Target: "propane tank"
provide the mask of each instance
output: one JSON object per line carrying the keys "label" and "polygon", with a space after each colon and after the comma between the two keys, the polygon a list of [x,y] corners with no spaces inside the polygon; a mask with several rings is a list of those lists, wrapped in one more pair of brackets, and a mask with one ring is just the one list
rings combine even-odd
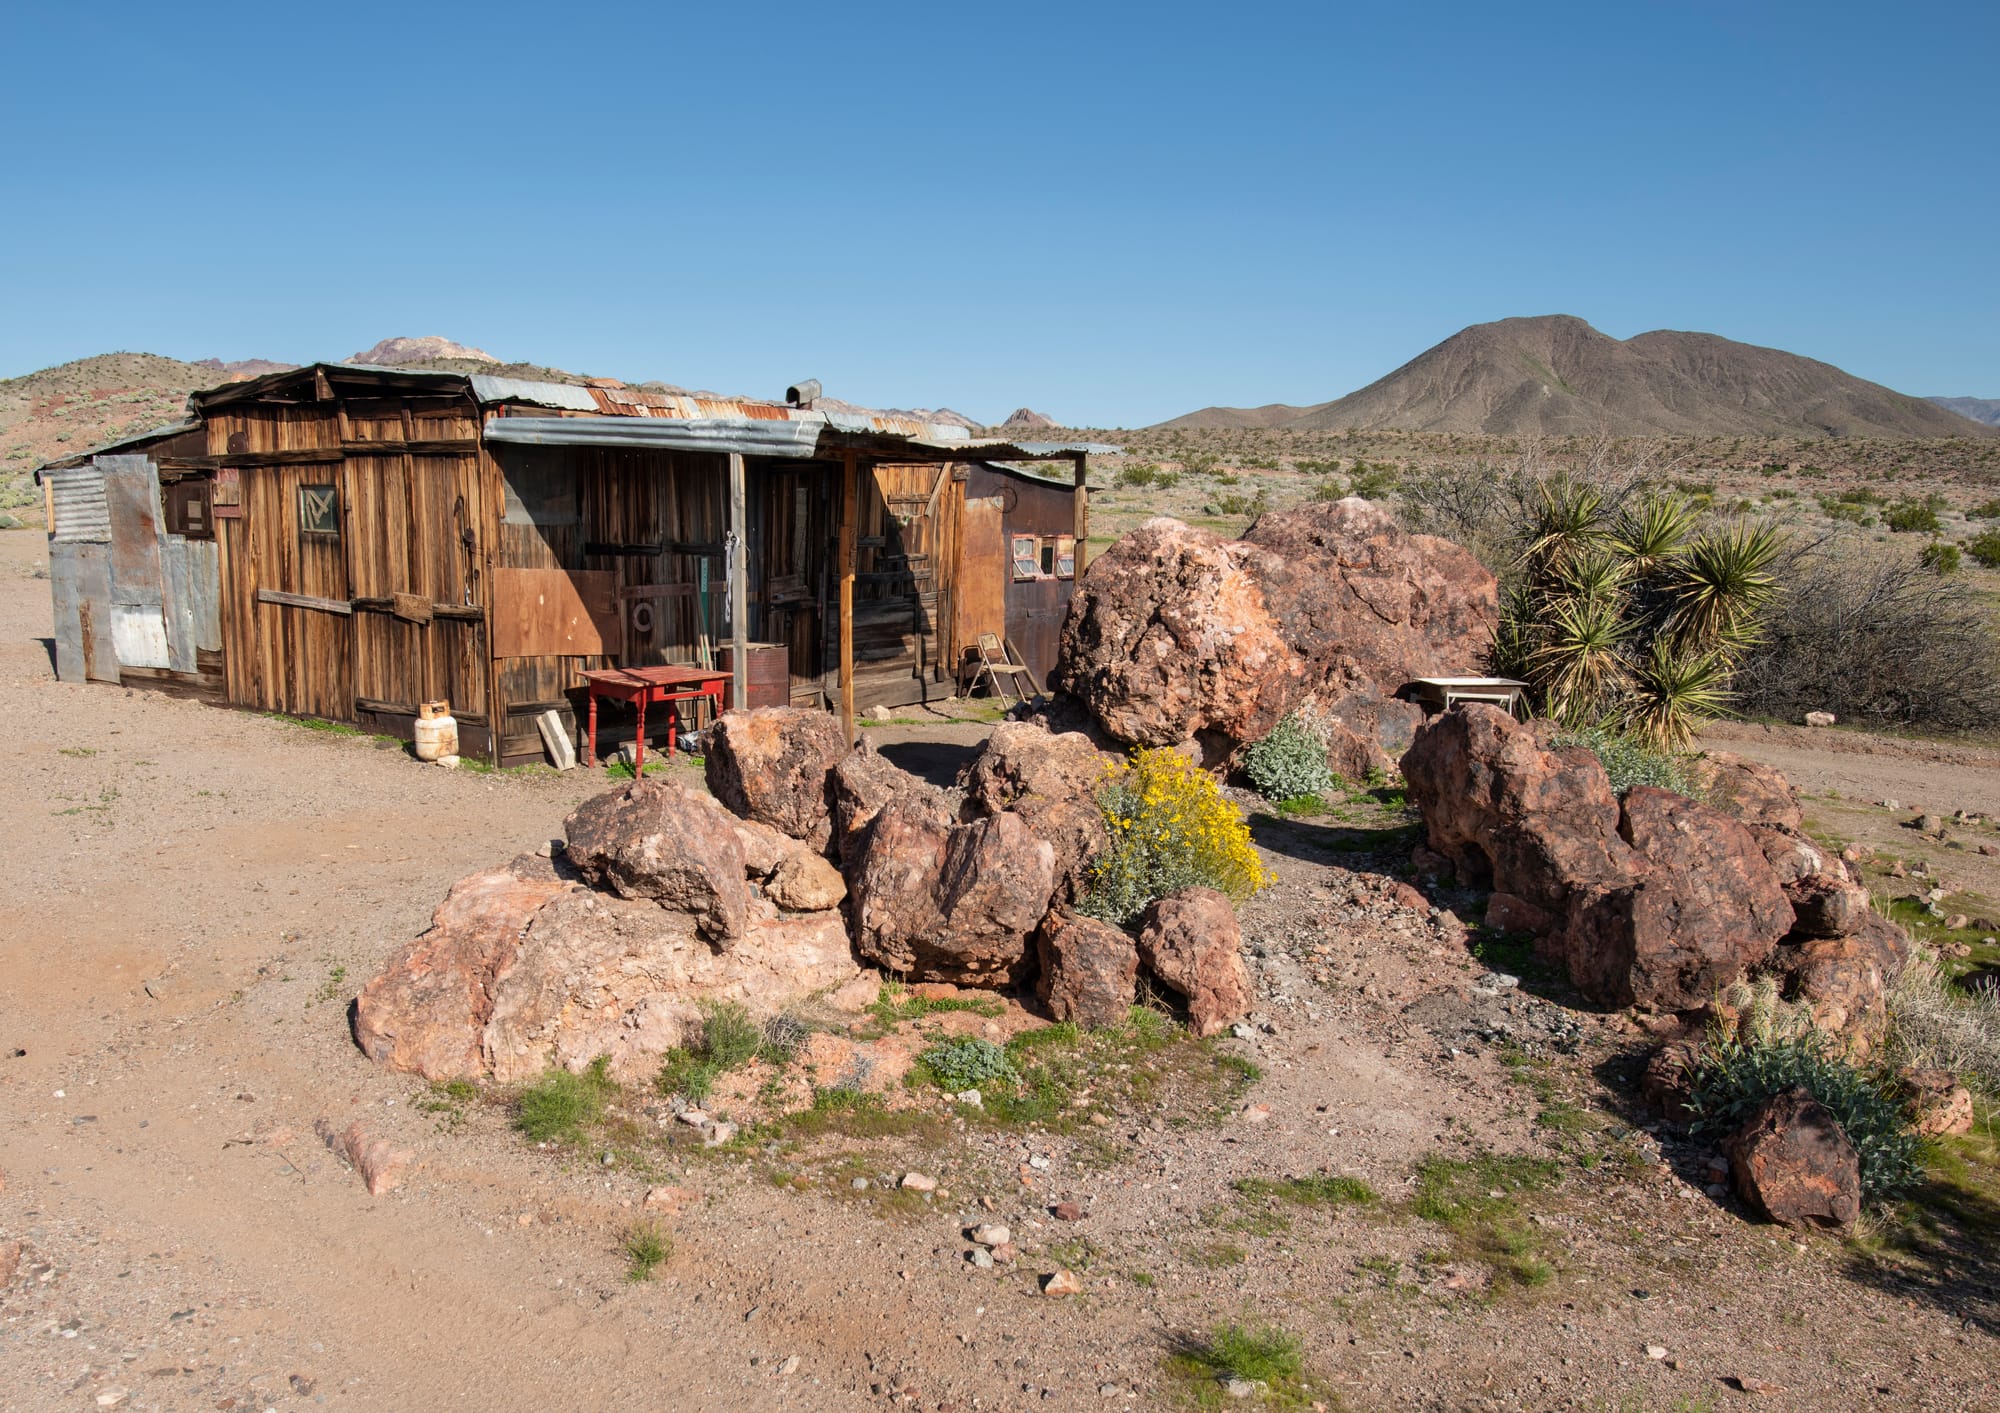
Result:
{"label": "propane tank", "polygon": [[418,759],[428,762],[458,756],[458,737],[457,724],[451,715],[448,701],[439,700],[420,703],[417,719],[414,726],[414,750]]}

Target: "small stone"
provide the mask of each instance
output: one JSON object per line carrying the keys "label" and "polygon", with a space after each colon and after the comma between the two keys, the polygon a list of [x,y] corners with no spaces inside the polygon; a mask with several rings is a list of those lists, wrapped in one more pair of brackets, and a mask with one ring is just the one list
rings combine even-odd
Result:
{"label": "small stone", "polygon": [[1251,1040],[1257,1034],[1253,1027],[1244,1022],[1237,1022],[1231,1025],[1231,1034],[1233,1038],[1240,1040]]}
{"label": "small stone", "polygon": [[796,1355],[790,1355],[779,1364],[776,1371],[779,1376],[787,1376],[795,1372],[800,1364],[800,1357]]}
{"label": "small stone", "polygon": [[658,1185],[648,1189],[642,1205],[645,1210],[661,1212],[671,1215],[677,1214],[697,1199],[698,1194],[687,1188],[670,1185]]}
{"label": "small stone", "polygon": [[698,1108],[691,1107],[681,1111],[676,1116],[680,1122],[699,1128],[707,1125],[710,1121],[710,1117],[705,1111]]}
{"label": "small stone", "polygon": [[983,1108],[983,1100],[981,1091],[975,1088],[964,1091],[955,1096],[956,1101],[974,1108]]}
{"label": "small stone", "polygon": [[1067,1269],[1061,1269],[1043,1278],[1041,1289],[1043,1294],[1049,1296],[1062,1296],[1080,1294],[1082,1289],[1080,1280],[1075,1273]]}
{"label": "small stone", "polygon": [[1828,728],[1837,724],[1837,716],[1831,712],[1820,710],[1806,712],[1803,719],[1804,725],[1810,728]]}
{"label": "small stone", "polygon": [[996,1264],[1010,1265],[1014,1263],[1018,1254],[1016,1246],[1009,1242],[993,1247],[990,1254]]}
{"label": "small stone", "polygon": [[303,1397],[310,1396],[314,1393],[316,1386],[316,1380],[301,1374],[295,1373],[289,1376],[289,1383],[295,1393]]}
{"label": "small stone", "polygon": [[1261,1103],[1251,1103],[1242,1109],[1239,1116],[1245,1123],[1260,1124],[1268,1121],[1271,1116],[1271,1110],[1268,1105]]}
{"label": "small stone", "polygon": [[1249,1399],[1258,1393],[1258,1383],[1233,1374],[1221,1380],[1222,1390],[1232,1399]]}
{"label": "small stone", "polygon": [[718,1121],[709,1128],[704,1137],[704,1147],[717,1147],[732,1141],[739,1131],[736,1122]]}
{"label": "small stone", "polygon": [[1058,1220],[1068,1222],[1080,1221],[1085,1215],[1081,1207],[1073,1201],[1063,1201],[1054,1205],[1051,1209],[1051,1214]]}
{"label": "small stone", "polygon": [[901,1188],[921,1192],[934,1192],[937,1187],[936,1179],[923,1173],[909,1172],[904,1175],[900,1184]]}
{"label": "small stone", "polygon": [[1666,1359],[1668,1352],[1664,1346],[1650,1344],[1645,1347],[1645,1351],[1649,1359],[1655,1361],[1662,1361]]}
{"label": "small stone", "polygon": [[106,1388],[97,1394],[95,1400],[96,1406],[103,1408],[111,1408],[119,1406],[129,1397],[129,1391],[122,1386],[114,1385]]}
{"label": "small stone", "polygon": [[1030,1157],[1028,1161],[1030,1167],[1039,1171],[1044,1171],[1050,1168],[1052,1161],[1047,1155],[1038,1154]]}
{"label": "small stone", "polygon": [[1898,800],[1891,798],[1886,798],[1879,801],[1878,803],[1881,808],[1891,811],[1899,811],[1902,807]]}
{"label": "small stone", "polygon": [[975,1246],[967,1254],[971,1264],[975,1267],[981,1269],[991,1269],[995,1264],[993,1255],[988,1249],[982,1246]]}
{"label": "small stone", "polygon": [[850,1187],[856,1191],[866,1191],[871,1185],[870,1180],[865,1177],[856,1177],[851,1180]]}
{"label": "small stone", "polygon": [[992,1223],[981,1223],[970,1230],[969,1237],[975,1243],[983,1247],[996,1247],[1011,1242],[1012,1234],[1008,1226]]}
{"label": "small stone", "polygon": [[1956,931],[1966,928],[1969,922],[1968,914],[1960,913],[1953,913],[1944,919],[1943,925],[1946,930]]}

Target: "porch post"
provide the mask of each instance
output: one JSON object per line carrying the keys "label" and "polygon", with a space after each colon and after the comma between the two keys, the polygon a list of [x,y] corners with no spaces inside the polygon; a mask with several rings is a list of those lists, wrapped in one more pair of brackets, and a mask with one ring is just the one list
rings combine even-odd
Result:
{"label": "porch post", "polygon": [[747,710],[748,633],[747,628],[746,476],[744,456],[730,453],[728,460],[729,482],[729,611],[732,653],[732,707]]}
{"label": "porch post", "polygon": [[1088,495],[1086,482],[1087,456],[1080,453],[1073,458],[1074,478],[1073,502],[1074,576],[1080,579],[1086,566],[1088,525]]}
{"label": "porch post", "polygon": [[840,717],[844,737],[851,745],[855,738],[855,711],[853,599],[858,553],[859,472],[856,453],[850,450],[844,454],[842,505],[839,541],[839,575],[838,620],[840,672]]}

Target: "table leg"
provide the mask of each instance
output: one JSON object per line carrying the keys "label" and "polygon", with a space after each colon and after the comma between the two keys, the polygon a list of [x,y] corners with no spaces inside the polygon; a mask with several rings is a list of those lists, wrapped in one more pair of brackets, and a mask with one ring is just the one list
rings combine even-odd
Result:
{"label": "table leg", "polygon": [[635,780],[643,777],[644,754],[646,739],[646,710],[647,694],[643,691],[636,697],[637,715],[637,729],[633,769]]}
{"label": "table leg", "polygon": [[596,749],[596,741],[598,717],[598,696],[594,688],[587,690],[588,704],[588,730],[585,763],[586,767],[594,769],[598,764]]}
{"label": "table leg", "polygon": [[677,741],[677,734],[679,711],[678,703],[669,699],[665,704],[669,713],[667,729],[667,760],[672,761]]}

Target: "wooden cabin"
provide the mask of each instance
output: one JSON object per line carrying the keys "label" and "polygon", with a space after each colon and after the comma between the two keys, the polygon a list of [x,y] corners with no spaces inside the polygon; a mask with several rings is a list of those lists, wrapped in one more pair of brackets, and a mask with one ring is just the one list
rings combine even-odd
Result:
{"label": "wooden cabin", "polygon": [[[1029,667],[1038,686],[1044,687],[1054,666],[1062,625],[1082,558],[1073,486],[1012,466],[983,462],[966,467],[964,496],[966,536],[980,541],[977,553],[982,559],[997,551],[1005,555],[1006,571],[1001,585],[1004,637],[1016,660]],[[972,643],[977,637],[977,630],[960,632],[961,641]],[[992,583],[981,575],[981,586]]]}
{"label": "wooden cabin", "polygon": [[[585,669],[695,661],[708,652],[733,673],[734,701],[828,706],[843,712],[917,703],[950,693],[954,666],[982,630],[1015,634],[1017,570],[1005,488],[1080,551],[1087,525],[1086,456],[1109,447],[1005,442],[903,418],[634,389],[607,382],[580,385],[325,363],[194,393],[188,422],[45,466],[59,676],[186,691],[240,707],[323,718],[409,738],[420,702],[445,699],[460,724],[462,750],[509,766],[543,757],[536,718],[554,708],[574,722]],[[1066,486],[990,463],[1068,462]],[[1068,597],[1059,559],[1049,559],[1046,591]]]}

